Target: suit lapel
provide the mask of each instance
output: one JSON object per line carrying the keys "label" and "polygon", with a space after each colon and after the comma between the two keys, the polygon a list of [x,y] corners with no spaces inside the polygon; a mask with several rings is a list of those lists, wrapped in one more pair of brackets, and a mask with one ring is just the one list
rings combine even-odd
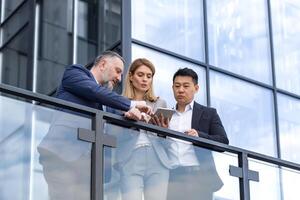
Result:
{"label": "suit lapel", "polygon": [[195,129],[197,129],[199,125],[199,120],[200,120],[203,113],[203,108],[202,110],[201,105],[195,102],[194,103],[192,117],[192,122],[191,127]]}

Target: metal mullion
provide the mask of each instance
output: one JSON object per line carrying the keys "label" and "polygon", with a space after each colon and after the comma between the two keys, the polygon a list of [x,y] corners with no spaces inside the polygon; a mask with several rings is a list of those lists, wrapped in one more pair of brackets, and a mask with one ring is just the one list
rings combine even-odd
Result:
{"label": "metal mullion", "polygon": [[[281,158],[281,152],[280,137],[279,122],[278,103],[277,97],[278,91],[277,93],[276,74],[276,68],[274,52],[274,45],[272,19],[272,13],[271,4],[270,0],[267,0],[267,11],[268,17],[269,37],[270,46],[271,66],[272,76],[273,88],[274,110],[275,130],[277,158]],[[281,165],[279,165],[279,180],[280,194],[282,200],[283,198],[283,189],[282,180]]]}
{"label": "metal mullion", "polygon": [[[1,9],[0,24],[1,25],[4,20],[5,14],[5,0],[2,0],[1,3]],[[3,63],[3,53],[0,49],[0,83],[2,83],[2,79]],[[0,27],[0,47],[2,46],[3,40],[3,29],[4,28]]]}
{"label": "metal mullion", "polygon": [[199,65],[206,67],[207,64],[203,62],[187,57],[173,52],[151,44],[147,43],[144,42],[136,39],[132,39],[132,43],[134,43],[136,44],[147,48],[164,54],[167,55],[177,58],[181,60],[183,60],[194,64]]}
{"label": "metal mullion", "polygon": [[272,91],[273,87],[273,86],[254,80],[244,76],[239,75],[229,71],[222,69],[212,65],[208,64],[180,55],[161,48],[156,46],[151,45],[135,39],[133,39],[133,43],[137,44],[139,45],[150,49],[179,59],[189,62],[193,64],[202,66],[210,69],[210,71],[212,70],[238,79],[255,85],[260,86],[264,88],[271,89]]}
{"label": "metal mullion", "polygon": [[73,64],[76,64],[77,62],[77,57],[78,41],[78,37],[77,39],[78,33],[78,0],[73,0],[73,11],[72,15],[73,25],[73,31],[72,29],[73,35],[72,45],[73,47],[72,56],[72,60]]}
{"label": "metal mullion", "polygon": [[[122,20],[121,23],[121,45],[122,57],[124,58],[125,62],[125,67],[124,71],[126,72],[128,70],[128,66],[130,65],[132,57],[132,31],[131,12],[131,0],[124,0],[122,1],[121,2],[121,16]],[[124,87],[125,82],[123,80],[123,89]]]}
{"label": "metal mullion", "polygon": [[274,54],[273,35],[272,22],[271,7],[270,0],[267,0],[267,10],[268,16],[269,34],[270,46],[271,64],[272,75],[273,85],[273,89],[274,105],[275,123],[276,134],[277,150],[277,154],[278,158],[281,158],[280,146],[279,127],[279,121],[278,108],[277,95],[276,76],[275,61]]}
{"label": "metal mullion", "polygon": [[29,8],[28,13],[29,11],[28,30],[28,41],[27,60],[26,81],[26,89],[31,90],[33,89],[33,77],[34,59],[34,48],[35,30],[34,32],[35,26],[35,12],[36,0],[28,0]]}
{"label": "metal mullion", "polygon": [[35,15],[34,26],[34,30],[33,51],[33,77],[32,90],[33,92],[37,92],[37,71],[38,61],[39,43],[39,35],[40,25],[39,21],[40,19],[41,9],[40,11],[41,6],[39,2],[36,2],[35,7],[35,11],[34,9]]}
{"label": "metal mullion", "polygon": [[207,105],[210,106],[211,106],[210,86],[210,72],[209,59],[209,55],[208,38],[208,25],[207,18],[208,20],[207,13],[207,5],[206,0],[203,0],[203,10],[204,30],[204,35],[205,53],[205,63],[207,64],[205,69],[206,71],[206,85]]}
{"label": "metal mullion", "polygon": [[285,90],[279,89],[278,88],[276,89],[277,93],[280,93],[293,98],[300,100],[300,95],[295,94]]}

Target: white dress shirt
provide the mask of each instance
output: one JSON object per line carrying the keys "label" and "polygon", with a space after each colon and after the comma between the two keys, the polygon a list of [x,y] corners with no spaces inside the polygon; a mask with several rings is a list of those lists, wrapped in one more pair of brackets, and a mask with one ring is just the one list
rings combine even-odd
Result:
{"label": "white dress shirt", "polygon": [[[171,139],[169,151],[172,164],[172,167],[177,168],[175,167],[182,166],[198,166],[199,162],[195,154],[194,148],[191,142],[189,142],[182,140],[174,138],[169,138]],[[176,131],[181,132],[184,134],[184,132],[191,129],[192,116],[194,101],[193,101],[185,107],[185,111],[181,113],[176,110],[171,119],[169,124],[169,128]]]}

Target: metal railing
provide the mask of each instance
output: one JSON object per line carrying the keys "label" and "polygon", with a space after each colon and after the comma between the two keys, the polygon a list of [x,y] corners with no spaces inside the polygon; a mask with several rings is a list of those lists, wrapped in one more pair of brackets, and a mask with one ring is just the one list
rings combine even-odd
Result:
{"label": "metal railing", "polygon": [[39,103],[44,105],[49,105],[74,111],[79,113],[91,115],[92,119],[92,131],[83,129],[78,129],[78,138],[85,141],[92,143],[92,156],[91,187],[91,196],[92,200],[103,200],[103,152],[104,146],[115,147],[116,145],[116,139],[112,136],[104,134],[104,123],[107,122],[123,127],[141,129],[157,133],[161,137],[171,137],[191,142],[195,146],[220,152],[229,152],[238,155],[238,167],[234,166],[229,166],[229,172],[231,176],[239,177],[240,191],[240,199],[245,200],[250,200],[250,195],[249,180],[259,181],[259,173],[254,171],[249,170],[248,158],[251,158],[268,163],[295,170],[300,171],[300,165],[296,163],[291,162],[251,151],[202,138],[198,138],[181,134],[181,133],[149,124],[128,120],[123,117],[84,106],[44,95],[3,84],[0,84],[0,94],[14,96],[18,98],[20,97],[35,104]]}

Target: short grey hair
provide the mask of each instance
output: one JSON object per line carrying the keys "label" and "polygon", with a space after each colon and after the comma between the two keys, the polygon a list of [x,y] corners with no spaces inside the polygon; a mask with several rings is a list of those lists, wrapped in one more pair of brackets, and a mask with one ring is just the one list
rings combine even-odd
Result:
{"label": "short grey hair", "polygon": [[96,66],[102,59],[106,58],[110,58],[115,57],[120,59],[123,63],[125,66],[125,60],[117,53],[113,51],[104,51],[103,53],[96,57],[93,63],[93,66]]}

